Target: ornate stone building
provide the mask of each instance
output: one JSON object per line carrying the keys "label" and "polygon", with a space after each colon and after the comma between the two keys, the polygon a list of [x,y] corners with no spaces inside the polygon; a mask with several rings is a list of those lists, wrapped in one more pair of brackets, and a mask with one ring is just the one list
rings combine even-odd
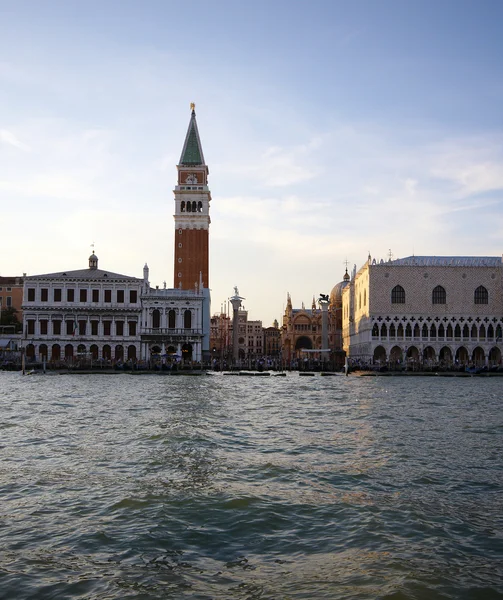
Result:
{"label": "ornate stone building", "polygon": [[365,363],[426,365],[445,364],[488,366],[501,364],[503,316],[503,263],[501,257],[451,257],[413,256],[397,260],[377,261],[369,256],[368,260],[358,272],[354,269],[350,284],[343,291],[343,338],[344,348],[351,360]]}
{"label": "ornate stone building", "polygon": [[[322,359],[322,353],[314,351],[319,350],[329,351],[329,360],[333,367],[341,367],[344,363],[344,354],[342,344],[342,291],[349,283],[349,276],[346,271],[343,280],[334,286],[329,297],[327,328],[327,334],[328,348],[323,348],[322,335],[322,310],[316,306],[316,302],[313,296],[311,309],[306,309],[303,303],[300,309],[293,308],[290,294],[287,295],[287,303],[283,319],[283,324],[281,330],[281,349],[283,360],[288,363],[301,358],[306,355],[303,351],[309,351],[310,356],[318,359]],[[325,354],[324,359],[328,358]]]}
{"label": "ornate stone building", "polygon": [[177,360],[198,361],[209,360],[210,325],[209,260],[209,203],[211,198],[207,184],[208,168],[204,161],[197,125],[194,105],[191,105],[191,116],[181,156],[175,190],[175,216],[174,289],[150,287],[148,265],[143,268],[143,279],[119,274],[98,268],[98,257],[93,253],[89,259],[89,268],[27,277],[24,282],[24,346],[27,357],[38,360],[71,362],[84,357],[94,360],[113,363],[125,361]]}

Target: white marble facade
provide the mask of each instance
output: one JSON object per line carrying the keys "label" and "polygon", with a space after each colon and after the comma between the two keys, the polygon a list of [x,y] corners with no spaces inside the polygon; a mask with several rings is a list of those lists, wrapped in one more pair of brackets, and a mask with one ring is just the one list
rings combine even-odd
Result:
{"label": "white marble facade", "polygon": [[27,357],[39,361],[70,363],[85,359],[107,364],[142,361],[147,362],[153,357],[200,362],[204,345],[209,343],[209,325],[204,317],[209,303],[209,291],[205,289],[184,290],[151,288],[148,280],[149,270],[145,264],[143,279],[98,269],[98,257],[93,253],[89,259],[89,268],[25,277],[23,308],[24,337],[23,344]]}
{"label": "white marble facade", "polygon": [[350,359],[369,364],[399,363],[492,366],[500,364],[502,355],[503,303],[503,263],[501,257],[438,257],[426,256],[376,262],[371,256],[358,272],[354,268],[350,283],[343,291],[343,347]]}

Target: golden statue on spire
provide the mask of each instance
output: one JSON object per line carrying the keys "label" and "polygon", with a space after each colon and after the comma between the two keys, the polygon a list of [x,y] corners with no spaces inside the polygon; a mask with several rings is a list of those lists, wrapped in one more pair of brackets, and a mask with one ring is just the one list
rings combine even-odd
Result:
{"label": "golden statue on spire", "polygon": [[193,102],[192,101],[190,105],[191,111],[195,111],[195,103]]}

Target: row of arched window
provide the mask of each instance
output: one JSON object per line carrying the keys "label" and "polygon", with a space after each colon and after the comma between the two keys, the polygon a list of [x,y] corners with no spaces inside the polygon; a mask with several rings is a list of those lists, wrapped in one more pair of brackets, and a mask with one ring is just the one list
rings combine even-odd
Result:
{"label": "row of arched window", "polygon": [[[396,285],[391,292],[391,304],[405,304],[406,300],[406,296],[404,288],[400,285]],[[445,288],[439,285],[432,290],[432,304],[447,304],[447,296]],[[489,296],[488,291],[485,287],[481,285],[474,290],[474,304],[489,304]]]}
{"label": "row of arched window", "polygon": [[428,325],[426,323],[421,326],[417,323],[412,325],[408,322],[405,326],[401,323],[397,325],[393,323],[388,325],[375,323],[372,330],[372,335],[373,339],[393,339],[440,340],[468,340],[472,339],[485,340],[495,340],[500,341],[502,337],[502,327],[498,324],[495,328],[491,323],[487,327],[483,324],[479,325],[474,324],[470,325],[466,324],[462,326],[458,324],[453,325],[449,323],[447,326],[434,324]]}
{"label": "row of arched window", "polygon": [[[190,329],[192,326],[192,313],[190,309],[185,309],[183,316],[183,327],[186,329]],[[161,313],[157,308],[152,313],[152,328],[156,329],[160,328],[161,324]],[[168,313],[168,329],[176,329],[176,311],[172,308]]]}
{"label": "row of arched window", "polygon": [[67,344],[64,346],[57,344],[50,346],[46,344],[40,344],[37,350],[34,344],[28,344],[26,348],[26,356],[31,359],[48,360],[46,361],[75,360],[87,360],[91,359],[95,361],[103,360],[112,361],[136,360],[137,356],[136,346],[130,345],[126,348],[122,345],[113,346],[106,344],[100,350],[97,344],[93,344],[88,347],[84,344],[80,344],[76,347],[72,344]]}
{"label": "row of arched window", "polygon": [[180,207],[181,212],[197,212],[202,213],[203,211],[203,205],[201,201],[197,202],[197,204],[196,201],[189,202],[191,201],[184,202],[186,201],[182,201]]}

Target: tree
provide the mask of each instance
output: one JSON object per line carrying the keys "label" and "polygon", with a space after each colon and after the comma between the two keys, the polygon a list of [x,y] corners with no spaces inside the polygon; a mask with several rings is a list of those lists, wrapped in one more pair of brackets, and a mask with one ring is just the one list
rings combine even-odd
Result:
{"label": "tree", "polygon": [[8,307],[6,308],[2,308],[0,312],[0,326],[15,326],[15,332],[18,333],[22,331],[22,325],[19,321],[17,315],[17,310],[13,307]]}

